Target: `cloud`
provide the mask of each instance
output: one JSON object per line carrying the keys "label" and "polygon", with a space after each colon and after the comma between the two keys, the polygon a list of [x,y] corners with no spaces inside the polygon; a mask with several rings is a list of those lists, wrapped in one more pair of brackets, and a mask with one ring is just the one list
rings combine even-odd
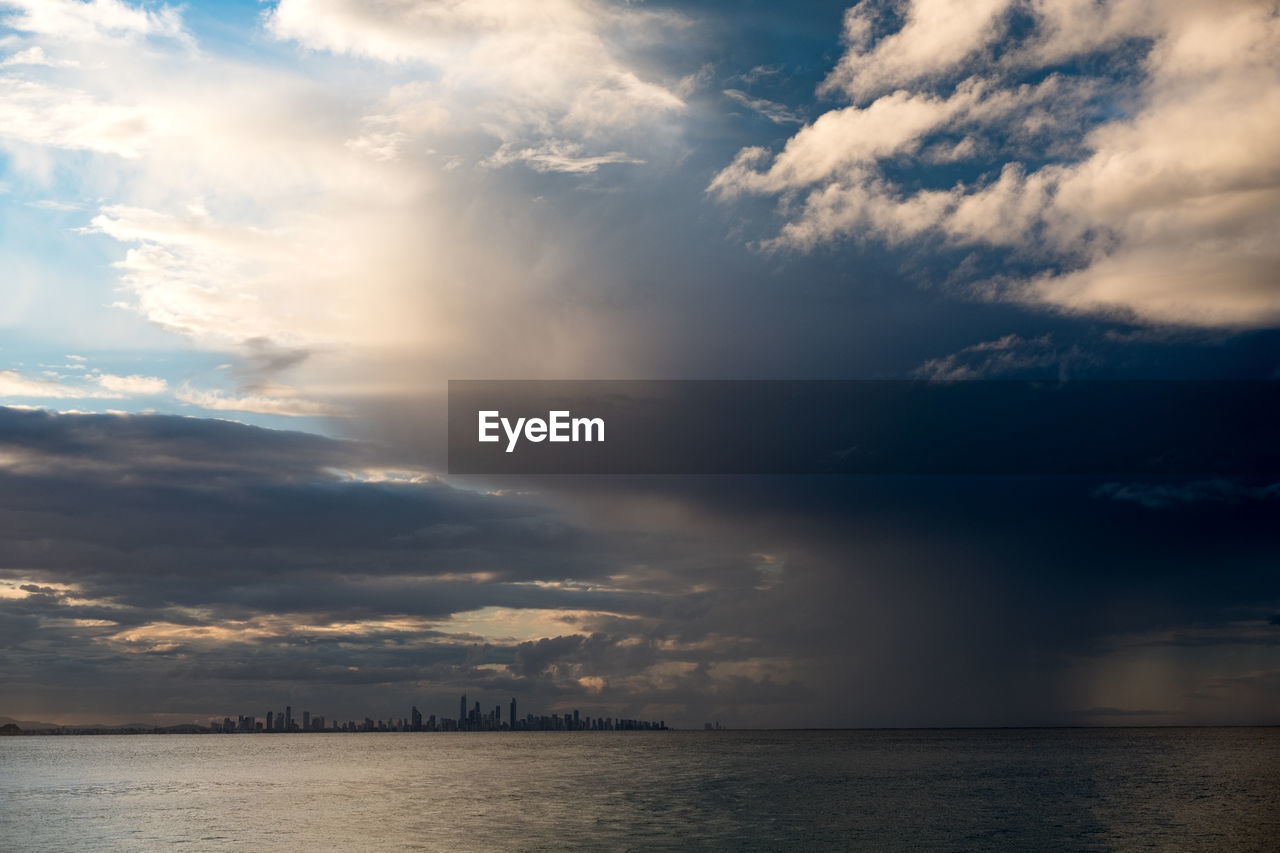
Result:
{"label": "cloud", "polygon": [[[0,396],[12,398],[61,399],[118,399],[135,396],[152,396],[167,391],[167,382],[161,378],[138,375],[123,376],[103,373],[92,373],[84,381],[68,382],[60,378],[31,377],[14,370],[1,370],[0,375]],[[69,369],[84,369],[82,364],[67,365]]]}
{"label": "cloud", "polygon": [[1263,501],[1280,498],[1280,483],[1257,485],[1224,479],[1215,479],[1172,483],[1135,482],[1131,483],[1107,483],[1099,486],[1094,493],[1095,497],[1135,503],[1148,509],[1164,509],[1169,507],[1207,502],[1233,504],[1245,501]]}
{"label": "cloud", "polygon": [[[66,69],[31,66],[0,76],[0,141],[24,175],[57,205],[61,179],[74,175],[76,202],[94,198],[83,246],[106,245],[119,277],[119,292],[102,300],[198,347],[255,359],[249,340],[310,354],[284,381],[308,399],[337,407],[345,395],[383,396],[436,388],[454,364],[482,374],[514,362],[531,375],[636,364],[649,335],[611,314],[615,304],[586,291],[584,281],[615,288],[622,277],[599,262],[613,228],[579,207],[576,189],[631,181],[630,172],[661,168],[682,155],[680,80],[650,58],[687,26],[680,16],[606,4],[564,2],[530,13],[518,4],[386,5],[284,2],[269,9],[262,25],[279,38],[345,57],[327,64],[304,59],[290,67],[201,50],[171,35],[184,30],[178,10],[140,4],[57,4],[63,13],[83,12],[93,39],[60,41],[59,55],[80,64]],[[28,4],[14,48],[31,51],[49,25],[37,4]],[[375,86],[355,85],[345,70],[385,62]],[[278,401],[243,401],[260,394],[247,386],[233,395],[254,408],[281,408]],[[50,314],[58,310],[33,288],[31,300]],[[544,177],[548,183],[535,196],[522,181]],[[626,354],[614,351],[623,334],[633,339]]]}
{"label": "cloud", "polygon": [[71,68],[76,67],[80,64],[73,60],[56,60],[48,57],[41,46],[37,45],[14,53],[0,61],[0,67],[7,67],[21,65],[28,65]]}
{"label": "cloud", "polygon": [[723,94],[730,99],[753,111],[758,113],[776,124],[803,124],[803,120],[782,105],[765,99],[753,97],[743,91],[735,89],[724,89]]}
{"label": "cloud", "polygon": [[[538,498],[483,494],[446,485],[438,479],[356,479],[342,473],[375,469],[389,462],[386,448],[223,422],[163,416],[65,416],[0,409],[0,494],[23,494],[21,505],[0,499],[0,662],[32,673],[22,689],[25,701],[67,685],[65,668],[36,666],[56,647],[60,661],[76,660],[79,687],[97,696],[99,712],[111,714],[108,682],[126,672],[133,698],[175,705],[152,694],[161,684],[195,709],[216,683],[237,703],[253,702],[280,685],[361,714],[419,684],[436,695],[472,688],[519,692],[531,708],[582,693],[581,678],[591,678],[596,701],[616,713],[670,682],[662,673],[687,652],[658,649],[661,613],[679,603],[691,581],[611,577],[622,564],[637,560],[678,565],[686,558],[674,543],[626,533],[602,534],[563,520]],[[93,505],[103,510],[91,523],[66,526],[72,512]],[[525,648],[560,648],[538,664]],[[53,534],[58,543],[51,552],[38,544]]]}
{"label": "cloud", "polygon": [[90,377],[106,390],[118,394],[130,396],[148,396],[162,393],[167,390],[167,381],[161,378],[136,375],[121,376],[110,374],[98,374]]}
{"label": "cloud", "polygon": [[339,417],[347,414],[342,407],[299,397],[289,389],[273,386],[276,393],[272,395],[260,394],[232,396],[218,390],[202,391],[185,385],[173,395],[180,401],[212,411],[232,411],[293,417]]}
{"label": "cloud", "polygon": [[[5,694],[10,707],[65,708],[72,691],[106,717],[177,711],[255,713],[281,695],[340,716],[383,713],[413,694],[430,713],[456,708],[457,693],[515,696],[528,708],[658,709],[669,722],[792,725],[1078,720],[1061,708],[1132,707],[1173,711],[1172,720],[1199,718],[1164,702],[1158,677],[1136,695],[1108,675],[1134,655],[1172,653],[1151,639],[1170,626],[1226,656],[1260,638],[1232,626],[1279,594],[1264,554],[1272,520],[1265,507],[1195,504],[1194,522],[1170,527],[1112,501],[1089,500],[1092,485],[1021,481],[994,488],[987,478],[934,484],[761,478],[582,483],[579,489],[537,494],[454,485],[409,466],[391,447],[197,418],[148,415],[66,415],[0,409],[0,664],[26,679]],[[1248,674],[1220,656],[1179,669],[1179,682]],[[1202,566],[1212,559],[1221,583],[1205,587]],[[761,584],[761,553],[774,560],[769,584]]]}
{"label": "cloud", "polygon": [[[266,28],[278,38],[295,41],[309,48],[433,70],[433,80],[400,91],[398,108],[378,113],[375,120],[390,130],[379,137],[365,137],[369,151],[387,157],[423,115],[449,116],[454,123],[462,115],[510,149],[518,150],[590,144],[590,156],[610,156],[594,146],[622,132],[641,128],[685,108],[673,85],[651,79],[623,44],[656,43],[663,33],[683,25],[675,13],[662,13],[586,0],[554,0],[534,8],[511,0],[471,0],[447,4],[397,2],[373,6],[353,0],[281,0],[268,15]],[[546,160],[514,157],[494,162],[528,162],[535,167]]]}
{"label": "cloud", "polygon": [[[277,3],[265,18],[280,39],[265,62],[146,29],[86,25],[91,40],[59,39],[57,57],[80,65],[5,67],[0,138],[24,192],[88,201],[90,225],[73,236],[111,281],[96,295],[181,338],[182,349],[226,370],[171,389],[187,405],[288,416],[361,415],[327,425],[379,441],[347,442],[202,418],[0,412],[0,667],[28,678],[5,699],[51,709],[92,701],[108,711],[256,712],[285,694],[336,713],[365,714],[421,693],[448,710],[461,689],[515,695],[532,710],[588,702],[615,714],[762,724],[937,724],[1045,721],[1065,707],[1172,708],[1155,687],[1135,699],[1111,670],[1120,644],[1159,625],[1223,624],[1244,608],[1276,610],[1266,501],[1178,503],[1196,523],[1170,526],[1124,499],[1093,500],[1095,483],[718,481],[447,484],[436,475],[442,381],[449,376],[831,375],[946,328],[951,356],[910,349],[896,367],[944,377],[1050,371],[1075,359],[1061,332],[964,331],[947,310],[930,317],[867,300],[845,266],[783,255],[840,239],[883,240],[926,260],[1007,252],[1018,273],[994,278],[979,261],[945,271],[983,280],[985,293],[1019,301],[1139,239],[1100,231],[1097,222],[1133,219],[1117,199],[1062,191],[1093,154],[1098,127],[1132,125],[1152,101],[1122,76],[1148,60],[1130,17],[1095,16],[1079,3],[1041,4],[1045,22],[1005,56],[982,46],[887,89],[859,70],[866,97],[829,87],[827,109],[776,154],[750,145],[713,193],[724,200],[776,199],[786,224],[758,241],[769,262],[724,242],[692,176],[732,158],[695,110],[731,110],[709,71],[675,67],[704,31],[669,13],[595,3],[523,5]],[[4,372],[0,386],[73,396],[118,394],[99,382]],[[772,68],[755,68],[740,86],[769,77],[774,116],[800,112]],[[1226,657],[1187,662],[1188,677],[1237,671]],[[27,51],[52,37],[25,30],[5,39],[5,51]],[[1053,23],[1066,5],[1089,17],[1090,27]],[[767,140],[780,131],[762,121],[733,123]],[[1204,216],[1223,198],[1209,169]],[[1106,63],[1071,59],[1105,47]],[[1223,582],[1205,588],[1204,564]]]}
{"label": "cloud", "polygon": [[9,397],[52,398],[56,399],[83,396],[74,389],[56,380],[27,377],[14,370],[2,370],[0,374],[0,396]]}
{"label": "cloud", "polygon": [[927,360],[912,371],[912,376],[938,381],[966,381],[1004,376],[1043,373],[1051,367],[1054,378],[1066,379],[1072,366],[1089,363],[1091,359],[1076,345],[1064,351],[1053,345],[1052,335],[1048,333],[1038,338],[1025,339],[1015,334],[1006,335],[1001,338],[972,345],[946,356]]}
{"label": "cloud", "polygon": [[0,21],[5,26],[23,32],[56,37],[61,40],[84,42],[145,37],[184,39],[188,38],[177,9],[168,5],[157,5],[152,9],[132,5],[121,0],[0,0],[0,11],[9,11]]}
{"label": "cloud", "polygon": [[537,148],[524,148],[516,151],[506,145],[484,160],[481,165],[497,168],[514,162],[521,162],[538,172],[556,172],[576,174],[585,174],[594,172],[602,166],[613,164],[641,164],[645,162],[618,151],[591,156],[584,155],[582,145],[555,142],[543,145]]}
{"label": "cloud", "polygon": [[[148,396],[163,393],[167,387],[166,381],[160,378],[137,375],[122,376],[98,373],[88,377],[88,382],[70,383],[57,379],[30,377],[13,370],[2,370],[0,374],[0,396],[24,398],[55,399],[116,399],[132,396]],[[73,370],[80,365],[69,365]]]}
{"label": "cloud", "polygon": [[85,150],[117,155],[129,159],[139,158],[147,145],[148,115],[133,107],[102,102],[80,91],[5,76],[0,78],[0,137],[27,143],[73,150]]}
{"label": "cloud", "polygon": [[[919,239],[1002,252],[1006,261],[1040,267],[1041,273],[1000,275],[981,283],[980,294],[1069,313],[1101,315],[1145,324],[1235,328],[1268,327],[1280,323],[1280,292],[1270,271],[1279,264],[1280,178],[1268,143],[1280,130],[1280,88],[1268,72],[1280,59],[1280,19],[1262,3],[1177,2],[1152,10],[1136,2],[1043,2],[1017,8],[1026,21],[1014,28],[1010,2],[958,4],[917,0],[905,5],[901,25],[887,25],[870,2],[859,3],[845,15],[846,52],[821,88],[854,102],[831,110],[797,132],[778,154],[746,147],[710,183],[709,190],[724,201],[745,194],[779,195],[784,222],[777,236],[760,241],[763,248],[808,250],[843,238],[873,236],[892,245]],[[932,171],[945,162],[967,163],[968,179],[938,186]],[[1098,50],[1113,57],[1115,71],[1099,70],[1086,59]]]}
{"label": "cloud", "polygon": [[949,73],[1003,33],[1001,14],[1011,6],[1011,0],[980,0],[959,4],[947,0],[914,0],[903,5],[904,21],[897,31],[876,40],[877,4],[861,2],[847,10],[844,17],[842,38],[847,50],[822,86],[822,91],[841,91],[856,100]]}

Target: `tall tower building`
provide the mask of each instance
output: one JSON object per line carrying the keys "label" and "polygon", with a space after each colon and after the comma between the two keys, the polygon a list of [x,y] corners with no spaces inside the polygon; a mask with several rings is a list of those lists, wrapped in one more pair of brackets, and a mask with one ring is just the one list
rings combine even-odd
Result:
{"label": "tall tower building", "polygon": [[285,711],[285,718],[284,731],[292,731],[293,725],[292,709],[290,705],[287,705]]}
{"label": "tall tower building", "polygon": [[516,730],[517,710],[517,703],[515,698],[513,697],[510,702],[510,711],[509,709],[510,716],[509,721],[511,730]]}
{"label": "tall tower building", "polygon": [[460,700],[459,729],[466,729],[467,713],[467,705],[466,694],[464,693]]}

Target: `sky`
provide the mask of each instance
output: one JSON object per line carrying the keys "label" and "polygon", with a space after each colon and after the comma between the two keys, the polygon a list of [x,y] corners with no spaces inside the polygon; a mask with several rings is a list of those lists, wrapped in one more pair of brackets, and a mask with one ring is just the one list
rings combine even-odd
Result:
{"label": "sky", "polygon": [[0,716],[65,723],[178,722],[304,707],[333,719],[451,713],[460,694],[524,709],[738,726],[1088,725],[1280,722],[1280,485],[1264,478],[882,477],[450,478],[444,464],[447,379],[1280,379],[1280,5],[1253,0],[866,0],[856,3],[346,0],[131,2],[124,0],[0,0]]}

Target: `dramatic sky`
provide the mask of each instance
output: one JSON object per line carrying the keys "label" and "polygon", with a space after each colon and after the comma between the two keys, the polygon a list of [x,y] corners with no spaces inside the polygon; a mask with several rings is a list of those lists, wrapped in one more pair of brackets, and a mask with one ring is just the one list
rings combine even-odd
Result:
{"label": "dramatic sky", "polygon": [[1280,722],[1280,486],[1268,480],[987,477],[451,478],[444,472],[444,390],[448,378],[1280,379],[1280,5],[1262,0],[865,0],[856,4],[621,2],[598,0],[197,0],[179,5],[121,0],[0,0],[0,716],[61,722],[183,721],[301,707],[335,718],[455,713],[460,692],[491,706],[517,696],[523,709],[743,725],[802,726]]}

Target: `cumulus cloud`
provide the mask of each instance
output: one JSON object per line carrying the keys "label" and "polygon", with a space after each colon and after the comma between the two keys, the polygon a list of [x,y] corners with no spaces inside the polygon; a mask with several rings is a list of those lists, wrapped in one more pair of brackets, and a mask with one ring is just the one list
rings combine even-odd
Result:
{"label": "cumulus cloud", "polygon": [[[1237,328],[1271,326],[1280,321],[1280,292],[1276,286],[1280,180],[1270,142],[1280,130],[1280,88],[1271,72],[1280,60],[1280,20],[1269,3],[1188,2],[1154,5],[1126,0],[1098,3],[1069,0],[1015,4],[1002,0],[973,4],[922,0],[901,4],[899,19],[867,0],[845,14],[846,51],[821,88],[852,103],[829,111],[796,133],[779,153],[748,147],[708,187],[723,200],[747,193],[779,196],[785,221],[776,237],[762,241],[763,248],[807,250],[835,240],[872,236],[892,244],[915,238],[1003,251],[1043,269],[1039,274],[1007,275],[985,282],[982,293],[1072,313],[1100,314],[1152,324]],[[939,186],[930,175],[938,161],[967,164],[971,178]],[[1116,59],[1111,72],[1085,60],[1099,51]]]}

